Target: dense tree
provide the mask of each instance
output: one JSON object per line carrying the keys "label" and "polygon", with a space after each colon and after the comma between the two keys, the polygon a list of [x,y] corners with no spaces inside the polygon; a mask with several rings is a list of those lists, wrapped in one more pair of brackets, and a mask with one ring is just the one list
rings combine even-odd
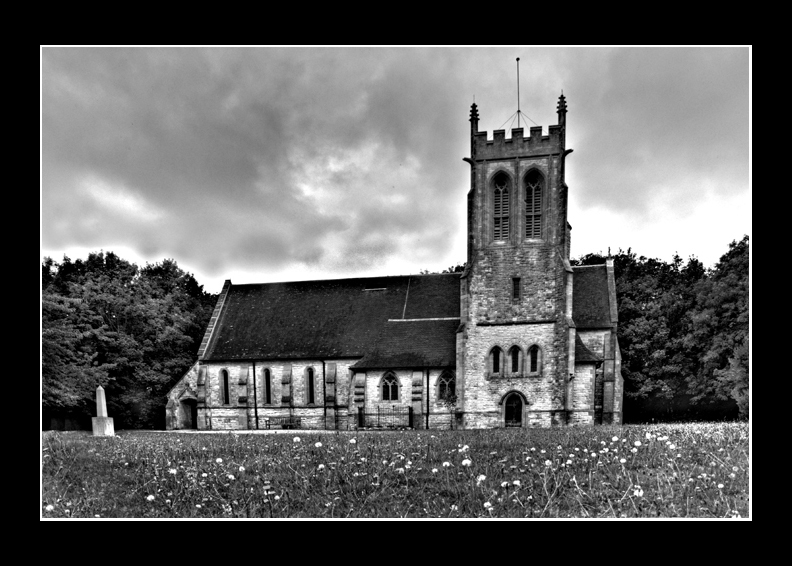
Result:
{"label": "dense tree", "polygon": [[67,257],[60,265],[45,257],[42,267],[42,355],[43,401],[45,412],[65,412],[84,414],[92,409],[93,392],[98,384],[105,386],[109,409],[118,427],[161,428],[164,421],[164,395],[195,360],[202,335],[214,305],[215,297],[205,292],[192,275],[181,270],[173,259],[141,268],[109,252],[91,253],[87,260],[73,262]]}
{"label": "dense tree", "polygon": [[[676,255],[670,263],[637,255],[629,249],[610,256],[614,261],[619,322],[618,334],[622,355],[622,373],[625,379],[625,418],[630,420],[663,419],[727,416],[739,409],[741,415],[747,415],[748,381],[748,236],[740,242],[732,242],[729,251],[712,270],[706,271],[700,261],[693,257],[686,262]],[[571,262],[582,265],[602,264],[608,256],[589,254]]]}

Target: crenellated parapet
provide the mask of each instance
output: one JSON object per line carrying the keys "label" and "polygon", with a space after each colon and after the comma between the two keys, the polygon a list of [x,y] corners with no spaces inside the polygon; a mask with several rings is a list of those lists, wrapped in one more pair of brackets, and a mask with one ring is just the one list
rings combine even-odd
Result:
{"label": "crenellated parapet", "polygon": [[551,125],[548,129],[548,135],[542,135],[542,126],[530,127],[529,136],[525,137],[523,128],[512,128],[511,133],[511,138],[506,138],[506,130],[493,130],[493,139],[488,139],[487,131],[472,133],[472,145],[471,152],[475,160],[497,159],[540,156],[561,153],[564,149],[563,125]]}

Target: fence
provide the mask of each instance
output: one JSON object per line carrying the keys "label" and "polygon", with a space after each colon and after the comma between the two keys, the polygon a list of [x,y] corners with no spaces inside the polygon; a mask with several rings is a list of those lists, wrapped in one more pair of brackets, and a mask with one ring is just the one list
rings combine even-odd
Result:
{"label": "fence", "polygon": [[394,407],[377,407],[376,411],[365,411],[364,407],[358,407],[358,428],[412,428],[414,424],[413,419],[413,409],[411,406],[403,407],[392,406]]}

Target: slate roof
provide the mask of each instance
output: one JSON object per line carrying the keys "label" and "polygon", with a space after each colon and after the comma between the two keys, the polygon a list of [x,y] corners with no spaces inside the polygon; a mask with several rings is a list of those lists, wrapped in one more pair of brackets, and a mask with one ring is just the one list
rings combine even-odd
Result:
{"label": "slate roof", "polygon": [[575,363],[599,362],[604,359],[591,351],[582,341],[579,335],[576,333],[575,348]]}
{"label": "slate roof", "polygon": [[[361,358],[354,368],[395,368],[456,367],[456,333],[461,326],[459,273],[279,283],[231,285],[202,360],[207,361],[265,359]],[[574,266],[573,303],[573,319],[578,329],[614,327],[615,305],[611,305],[612,274],[603,266]],[[576,341],[576,358],[580,361],[599,361],[598,357]]]}
{"label": "slate roof", "polygon": [[[460,315],[459,278],[457,274],[420,275],[262,284],[231,285],[221,313],[204,356],[203,361],[261,359],[335,358],[372,356],[372,360],[391,360],[408,367],[446,366],[455,364],[455,332]],[[450,321],[408,322],[388,323],[388,319],[454,318]],[[393,340],[386,347],[382,341]]]}
{"label": "slate roof", "polygon": [[593,266],[573,266],[573,319],[578,329],[595,328],[608,328],[613,327],[616,321],[612,320],[611,301],[608,279],[609,275],[606,265],[597,265]]}

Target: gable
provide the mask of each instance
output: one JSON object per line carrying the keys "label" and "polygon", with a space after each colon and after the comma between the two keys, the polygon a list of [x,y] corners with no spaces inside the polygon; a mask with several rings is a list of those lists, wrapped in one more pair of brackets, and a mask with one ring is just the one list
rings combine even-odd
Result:
{"label": "gable", "polygon": [[573,266],[574,275],[573,284],[573,319],[577,328],[583,329],[588,328],[609,328],[615,326],[615,301],[608,278],[612,276],[606,264],[593,266]]}
{"label": "gable", "polygon": [[[449,335],[455,340],[454,331],[459,322],[459,274],[440,274],[261,284],[231,285],[203,359],[209,361],[244,359],[282,359],[360,357],[370,353],[382,337],[389,319],[457,317]],[[399,343],[408,350],[421,343],[421,335],[399,337]]]}

